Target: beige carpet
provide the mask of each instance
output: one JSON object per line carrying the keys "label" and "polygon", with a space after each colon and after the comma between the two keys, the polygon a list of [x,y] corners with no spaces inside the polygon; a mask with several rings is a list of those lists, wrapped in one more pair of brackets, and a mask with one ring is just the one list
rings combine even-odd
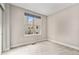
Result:
{"label": "beige carpet", "polygon": [[45,42],[42,42],[32,45],[25,46],[16,48],[2,54],[5,55],[78,55],[79,53],[79,51],[66,47],[53,43],[52,43],[48,41],[43,41]]}

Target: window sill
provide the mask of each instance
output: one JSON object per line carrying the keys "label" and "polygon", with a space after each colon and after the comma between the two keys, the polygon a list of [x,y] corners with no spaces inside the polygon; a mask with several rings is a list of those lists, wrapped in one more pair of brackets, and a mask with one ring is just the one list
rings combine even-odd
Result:
{"label": "window sill", "polygon": [[25,34],[27,35],[23,35],[26,36],[38,36],[42,34]]}

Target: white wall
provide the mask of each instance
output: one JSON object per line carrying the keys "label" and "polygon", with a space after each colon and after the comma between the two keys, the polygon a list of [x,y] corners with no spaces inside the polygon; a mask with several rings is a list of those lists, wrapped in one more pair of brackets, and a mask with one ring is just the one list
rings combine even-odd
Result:
{"label": "white wall", "polygon": [[72,6],[61,11],[56,13],[56,14],[49,16],[48,17],[48,34],[49,40],[54,40],[58,42],[65,43],[63,44],[71,45],[77,47],[79,47],[79,4]]}
{"label": "white wall", "polygon": [[[33,43],[39,41],[47,40],[46,39],[46,29],[45,31],[46,25],[46,16],[39,15],[42,16],[42,21],[43,19],[42,24],[43,24],[42,27],[43,25],[42,32],[43,34],[36,36],[25,36],[24,33],[24,19],[25,21],[24,13],[27,12],[33,13],[34,12],[31,12],[22,8],[21,8],[11,5],[11,15],[10,13],[11,19],[10,17],[11,21],[11,47],[14,47],[26,44]],[[34,13],[34,14],[35,14],[36,13]]]}
{"label": "white wall", "polygon": [[2,51],[2,10],[0,6],[0,55]]}

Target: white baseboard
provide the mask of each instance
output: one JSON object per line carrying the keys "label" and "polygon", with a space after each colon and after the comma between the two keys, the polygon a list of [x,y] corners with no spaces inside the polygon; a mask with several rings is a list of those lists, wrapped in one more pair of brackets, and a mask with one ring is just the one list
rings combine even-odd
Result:
{"label": "white baseboard", "polygon": [[72,45],[61,42],[51,39],[48,39],[48,41],[58,44],[71,48],[78,50],[79,50],[79,47]]}
{"label": "white baseboard", "polygon": [[14,48],[24,46],[29,45],[35,43],[46,41],[46,39],[42,40],[41,40],[34,42],[26,43],[26,42],[18,44],[11,46],[11,48]]}

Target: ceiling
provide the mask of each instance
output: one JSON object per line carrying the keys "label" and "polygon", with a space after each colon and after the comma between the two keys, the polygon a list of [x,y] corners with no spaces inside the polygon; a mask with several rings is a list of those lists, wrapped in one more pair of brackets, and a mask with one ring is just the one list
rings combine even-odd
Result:
{"label": "ceiling", "polygon": [[42,14],[47,16],[52,14],[58,11],[68,7],[74,4],[70,3],[13,3],[13,5],[15,5],[29,10]]}

